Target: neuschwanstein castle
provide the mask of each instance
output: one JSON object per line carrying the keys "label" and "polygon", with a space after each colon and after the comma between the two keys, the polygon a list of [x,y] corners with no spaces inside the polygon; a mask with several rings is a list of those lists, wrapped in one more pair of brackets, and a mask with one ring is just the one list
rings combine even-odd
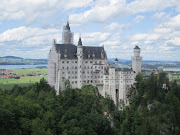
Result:
{"label": "neuschwanstein castle", "polygon": [[99,92],[102,96],[109,95],[114,101],[116,105],[121,98],[125,104],[128,104],[127,92],[134,83],[135,81],[135,77],[139,71],[141,73],[141,64],[142,58],[140,55],[140,49],[137,45],[134,49],[134,56],[132,56],[132,69],[124,68],[118,68],[118,59],[116,58],[113,65],[109,66],[107,62],[107,55],[103,45],[102,47],[96,46],[97,47],[91,46],[85,46],[82,41],[80,36],[77,45],[73,44],[73,34],[70,29],[69,22],[67,24],[63,29],[62,38],[62,44],[58,44],[54,39],[54,43],[49,53],[48,64],[48,83],[56,89],[58,95],[59,90],[65,90],[65,85],[64,81],[69,80],[72,88],[80,88],[85,85],[92,85],[97,87]]}

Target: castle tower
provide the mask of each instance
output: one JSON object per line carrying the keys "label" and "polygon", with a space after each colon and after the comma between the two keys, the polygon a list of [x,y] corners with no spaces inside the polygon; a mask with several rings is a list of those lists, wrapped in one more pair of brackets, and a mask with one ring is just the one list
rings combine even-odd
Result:
{"label": "castle tower", "polygon": [[62,43],[65,44],[73,44],[73,40],[74,34],[71,32],[69,24],[69,22],[68,20],[66,26],[64,26],[62,36]]}
{"label": "castle tower", "polygon": [[81,88],[82,86],[83,81],[82,83],[83,80],[82,72],[83,64],[82,66],[83,60],[83,47],[81,39],[81,37],[79,37],[78,45],[77,46],[77,50],[78,64],[78,88]]}
{"label": "castle tower", "polygon": [[118,67],[118,59],[116,58],[114,62],[114,65],[117,70]]}
{"label": "castle tower", "polygon": [[142,56],[141,58],[140,53],[140,48],[137,46],[136,46],[133,51],[134,52],[134,56],[132,56],[132,68],[134,72],[135,70],[136,76],[138,72],[141,72]]}

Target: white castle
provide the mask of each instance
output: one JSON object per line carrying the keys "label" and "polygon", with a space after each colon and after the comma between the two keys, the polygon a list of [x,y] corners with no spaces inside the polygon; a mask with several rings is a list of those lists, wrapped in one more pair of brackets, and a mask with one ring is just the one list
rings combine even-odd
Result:
{"label": "white castle", "polygon": [[140,49],[137,45],[134,49],[134,55],[132,58],[132,69],[124,68],[118,68],[118,59],[116,58],[113,65],[109,66],[107,62],[107,56],[103,45],[102,47],[96,46],[97,47],[91,46],[84,46],[81,40],[81,37],[79,37],[78,45],[77,46],[73,44],[73,34],[70,29],[69,21],[63,30],[62,37],[63,44],[57,44],[55,40],[53,45],[49,52],[48,65],[48,83],[55,88],[58,95],[60,90],[65,90],[65,80],[69,80],[70,84],[72,88],[80,88],[85,85],[92,85],[97,87],[100,94],[103,96],[109,95],[114,101],[116,105],[118,101],[123,100],[125,104],[129,104],[127,96],[128,91],[135,81],[135,77],[139,71],[141,73],[141,65],[142,57],[140,57]]}

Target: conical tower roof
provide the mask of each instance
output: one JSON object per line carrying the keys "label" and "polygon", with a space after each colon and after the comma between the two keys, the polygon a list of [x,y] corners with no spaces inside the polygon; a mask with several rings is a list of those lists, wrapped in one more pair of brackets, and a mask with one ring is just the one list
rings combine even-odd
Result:
{"label": "conical tower roof", "polygon": [[82,46],[81,36],[80,38],[79,36],[78,46]]}
{"label": "conical tower roof", "polygon": [[137,45],[134,49],[140,49]]}

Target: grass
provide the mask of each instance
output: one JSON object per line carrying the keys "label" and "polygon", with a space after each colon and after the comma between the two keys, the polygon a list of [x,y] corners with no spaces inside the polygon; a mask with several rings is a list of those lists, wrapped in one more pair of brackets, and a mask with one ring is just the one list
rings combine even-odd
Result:
{"label": "grass", "polygon": [[27,69],[16,69],[10,70],[14,73],[27,74],[33,73],[38,74],[47,74],[47,68],[41,68],[43,69],[39,68],[31,68]]}
{"label": "grass", "polygon": [[[25,76],[27,77],[22,77],[19,79],[11,79],[13,78],[5,79],[0,79],[0,86],[3,90],[7,89],[5,90],[9,90],[13,88],[15,86],[13,85],[18,85],[24,87],[22,86],[27,86],[34,83],[41,81],[39,80],[43,78],[42,76]],[[45,80],[47,77],[48,76],[44,76]]]}

